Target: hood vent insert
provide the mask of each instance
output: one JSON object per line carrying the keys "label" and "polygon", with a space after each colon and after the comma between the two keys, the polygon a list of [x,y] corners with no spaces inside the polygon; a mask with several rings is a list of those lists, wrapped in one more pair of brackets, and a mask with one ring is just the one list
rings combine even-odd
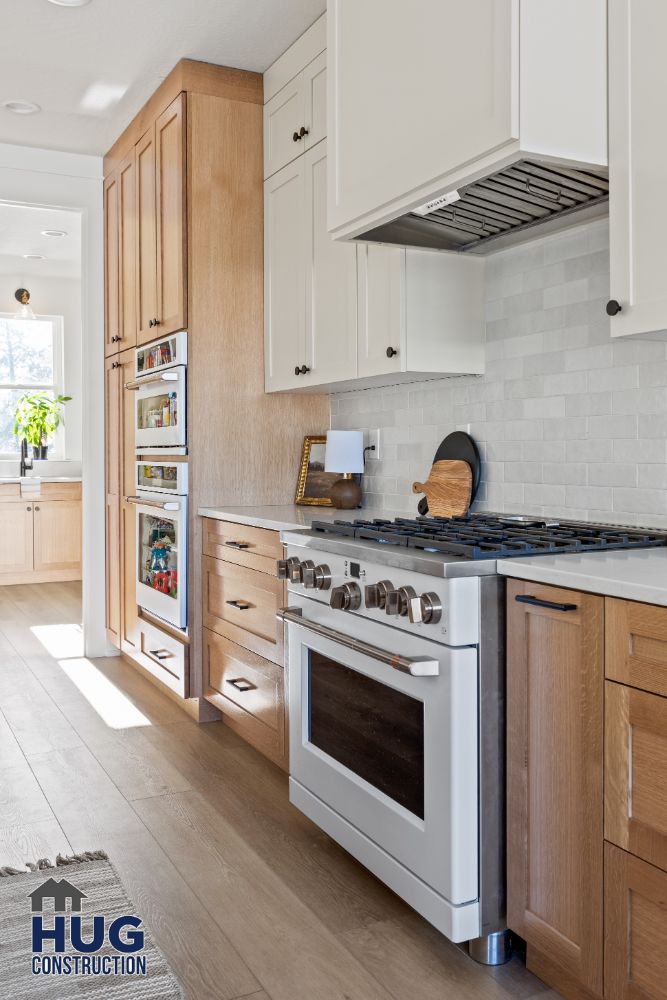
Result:
{"label": "hood vent insert", "polygon": [[529,160],[520,160],[495,173],[458,189],[459,199],[426,215],[411,213],[363,235],[360,239],[459,251],[496,249],[495,242],[517,242],[516,235],[531,228],[562,220],[572,213],[603,206],[608,199],[609,181],[603,173]]}

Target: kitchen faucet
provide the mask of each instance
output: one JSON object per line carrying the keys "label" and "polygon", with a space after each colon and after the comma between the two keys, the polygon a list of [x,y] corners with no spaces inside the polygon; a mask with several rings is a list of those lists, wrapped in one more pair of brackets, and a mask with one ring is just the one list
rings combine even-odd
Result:
{"label": "kitchen faucet", "polygon": [[28,462],[27,456],[28,452],[28,446],[27,441],[24,437],[21,442],[20,465],[20,476],[21,478],[25,477],[27,470],[33,470],[33,458]]}

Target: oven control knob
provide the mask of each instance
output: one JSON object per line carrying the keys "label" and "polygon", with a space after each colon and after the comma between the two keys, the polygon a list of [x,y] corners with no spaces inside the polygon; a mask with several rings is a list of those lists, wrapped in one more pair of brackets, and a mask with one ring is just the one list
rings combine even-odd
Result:
{"label": "oven control knob", "polygon": [[291,579],[291,571],[293,566],[298,565],[299,561],[296,557],[290,557],[290,558],[279,560],[277,562],[277,577],[282,580]]}
{"label": "oven control knob", "polygon": [[418,596],[414,596],[408,603],[408,610],[409,620],[413,623],[436,624],[441,620],[442,614],[442,604],[438,595],[432,591]]}
{"label": "oven control knob", "polygon": [[292,566],[290,574],[290,579],[292,583],[304,583],[304,573],[310,569],[314,568],[314,564],[312,560],[304,560],[302,563],[296,560],[295,565]]}
{"label": "oven control knob", "polygon": [[365,607],[372,609],[384,609],[386,604],[387,595],[394,590],[393,584],[387,580],[382,580],[375,584],[365,586]]}
{"label": "oven control knob", "polygon": [[362,597],[360,587],[355,583],[347,583],[333,588],[330,600],[331,608],[349,611],[357,610],[360,606]]}
{"label": "oven control knob", "polygon": [[304,586],[308,589],[328,590],[331,585],[331,572],[329,566],[322,564],[317,566],[309,567],[303,570],[303,580]]}
{"label": "oven control knob", "polygon": [[386,599],[385,612],[391,616],[407,616],[409,603],[416,595],[414,588],[410,586],[405,586],[389,592]]}

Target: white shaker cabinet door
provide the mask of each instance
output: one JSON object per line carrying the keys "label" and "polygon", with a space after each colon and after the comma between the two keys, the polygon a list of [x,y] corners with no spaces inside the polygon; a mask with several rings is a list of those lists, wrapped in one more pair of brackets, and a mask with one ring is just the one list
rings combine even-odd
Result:
{"label": "white shaker cabinet door", "polygon": [[265,178],[270,176],[304,152],[304,141],[300,134],[301,128],[305,126],[305,102],[303,74],[301,72],[268,101],[264,107],[264,174]]}
{"label": "white shaker cabinet door", "polygon": [[327,67],[326,52],[323,52],[306,67],[302,74],[303,78],[304,103],[305,109],[304,116],[305,126],[308,131],[304,138],[304,146],[306,150],[313,147],[326,137],[327,122],[326,117],[326,93]]}
{"label": "white shaker cabinet door", "polygon": [[667,247],[664,236],[667,229],[667,201],[664,196],[664,175],[667,158],[667,67],[664,44],[667,33],[667,5],[646,0],[609,0],[609,121],[610,223],[610,327],[612,336],[625,336],[667,329]]}
{"label": "white shaker cabinet door", "polygon": [[400,372],[405,358],[405,300],[404,291],[405,269],[405,250],[402,248],[368,244],[358,244],[358,374],[359,378]]}
{"label": "white shaker cabinet door", "polygon": [[305,234],[304,157],[301,157],[265,181],[265,243],[264,296],[265,318],[265,383],[267,392],[301,387],[305,376],[295,374],[295,369],[306,364],[305,319]]}
{"label": "white shaker cabinet door", "polygon": [[303,384],[323,384],[357,377],[357,283],[356,244],[340,244],[332,240],[327,227],[327,142],[322,142],[304,156],[307,233],[306,306],[306,337],[308,349],[308,366],[311,370],[303,379]]}

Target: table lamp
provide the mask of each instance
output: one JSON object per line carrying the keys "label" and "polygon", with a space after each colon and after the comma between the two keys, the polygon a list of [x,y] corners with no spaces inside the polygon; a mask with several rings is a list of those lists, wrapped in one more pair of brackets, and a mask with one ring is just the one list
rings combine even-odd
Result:
{"label": "table lamp", "polygon": [[360,506],[362,497],[361,485],[352,477],[356,474],[364,473],[364,454],[363,431],[352,431],[330,430],[327,434],[325,457],[325,471],[343,473],[342,478],[336,481],[331,488],[330,497],[335,507],[339,509],[352,509]]}

